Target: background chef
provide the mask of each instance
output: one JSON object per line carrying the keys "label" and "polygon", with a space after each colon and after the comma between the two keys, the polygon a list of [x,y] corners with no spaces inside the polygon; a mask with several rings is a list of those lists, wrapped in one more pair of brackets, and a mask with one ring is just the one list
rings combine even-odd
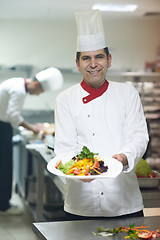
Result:
{"label": "background chef", "polygon": [[56,103],[56,119],[55,151],[57,155],[66,152],[73,152],[73,156],[80,153],[83,146],[87,146],[92,152],[98,152],[100,156],[112,157],[123,163],[123,172],[116,178],[105,179],[103,178],[96,179],[90,182],[83,182],[79,180],[74,180],[68,179],[66,185],[66,189],[64,209],[69,220],[78,219],[88,219],[96,217],[138,216],[143,216],[143,203],[135,171],[135,166],[141,158],[146,149],[148,141],[148,135],[146,123],[139,95],[135,88],[127,84],[115,82],[111,82],[106,79],[106,74],[108,69],[111,65],[111,55],[108,50],[105,39],[101,17],[99,10],[93,10],[91,11],[84,11],[76,13],[76,17],[78,33],[77,42],[77,51],[76,64],[83,77],[82,83],[77,84],[61,93],[57,98]]}
{"label": "background chef", "polygon": [[0,214],[18,214],[22,211],[16,206],[11,206],[10,203],[12,188],[12,128],[15,128],[19,126],[22,126],[27,129],[32,131],[36,134],[40,131],[34,126],[25,121],[21,115],[21,111],[27,94],[38,95],[45,91],[54,90],[58,89],[62,86],[63,78],[61,72],[57,69],[53,67],[50,67],[36,74],[36,76],[31,79],[19,78],[12,78],[5,81],[0,84],[0,135],[1,133],[0,142]]}

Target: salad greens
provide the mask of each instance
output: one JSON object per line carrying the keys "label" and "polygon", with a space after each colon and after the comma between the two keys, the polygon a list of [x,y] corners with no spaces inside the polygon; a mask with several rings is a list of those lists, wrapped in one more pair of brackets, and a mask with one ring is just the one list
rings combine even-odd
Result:
{"label": "salad greens", "polygon": [[[67,162],[64,164],[63,165],[62,161],[58,167],[59,171],[60,170],[65,174],[69,172],[69,168],[76,162],[72,159],[68,162]],[[73,173],[72,175],[74,175]]]}
{"label": "salad greens", "polygon": [[78,159],[81,160],[85,158],[89,159],[93,159],[92,160],[94,164],[94,155],[98,155],[98,153],[94,153],[89,150],[86,146],[83,146],[82,150],[78,156]]}

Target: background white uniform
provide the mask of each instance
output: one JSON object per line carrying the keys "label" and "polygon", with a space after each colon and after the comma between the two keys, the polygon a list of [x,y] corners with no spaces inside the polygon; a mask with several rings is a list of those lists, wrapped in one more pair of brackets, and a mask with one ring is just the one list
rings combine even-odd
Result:
{"label": "background white uniform", "polygon": [[12,127],[17,127],[24,120],[20,114],[21,114],[22,107],[23,107],[26,95],[27,94],[25,88],[24,78],[13,78],[9,79],[0,84],[0,121],[11,123]]}

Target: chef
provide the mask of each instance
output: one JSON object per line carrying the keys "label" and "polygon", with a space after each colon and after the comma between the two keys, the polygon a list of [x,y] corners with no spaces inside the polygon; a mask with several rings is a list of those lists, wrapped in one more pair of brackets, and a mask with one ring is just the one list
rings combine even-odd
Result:
{"label": "chef", "polygon": [[146,149],[148,141],[148,135],[146,123],[139,95],[137,91],[133,86],[123,83],[109,81],[106,75],[108,69],[111,65],[111,55],[108,50],[106,43],[101,16],[99,10],[93,10],[79,12],[75,14],[77,23],[78,34],[77,41],[77,53],[76,62],[78,70],[83,76],[81,83],[75,85],[61,93],[56,99],[55,140],[55,151],[56,155],[67,152],[73,152],[74,155],[79,154],[83,146],[87,147],[93,152],[99,153],[100,156],[112,157],[123,164],[123,171],[115,178],[100,178],[85,182],[80,180],[67,179],[64,209],[69,220],[88,219],[92,219],[96,217],[143,216],[143,202],[135,172],[136,165],[144,153]]}
{"label": "chef", "polygon": [[32,131],[36,134],[40,131],[34,126],[25,121],[21,115],[21,110],[23,106],[27,94],[38,95],[46,91],[59,89],[62,85],[63,79],[61,72],[57,68],[51,67],[37,73],[33,79],[17,78],[12,78],[5,81],[0,84],[0,214],[12,215],[21,213],[21,209],[16,206],[11,206],[10,201],[12,189],[12,128],[15,128],[19,126],[22,126],[27,129]]}

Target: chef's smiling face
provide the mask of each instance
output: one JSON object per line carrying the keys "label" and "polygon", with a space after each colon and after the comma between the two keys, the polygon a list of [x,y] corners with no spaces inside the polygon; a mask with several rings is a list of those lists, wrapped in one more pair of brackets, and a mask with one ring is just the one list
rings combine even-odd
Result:
{"label": "chef's smiling face", "polygon": [[104,50],[105,49],[100,49],[100,50],[84,52],[81,52],[80,55],[79,62],[77,58],[76,61],[76,63],[78,68],[78,72],[79,70],[83,76],[86,83],[90,86],[96,89],[100,88],[103,84],[105,81],[106,73],[108,69],[109,65],[109,61],[112,61],[108,59],[112,56],[109,54],[108,58]]}

